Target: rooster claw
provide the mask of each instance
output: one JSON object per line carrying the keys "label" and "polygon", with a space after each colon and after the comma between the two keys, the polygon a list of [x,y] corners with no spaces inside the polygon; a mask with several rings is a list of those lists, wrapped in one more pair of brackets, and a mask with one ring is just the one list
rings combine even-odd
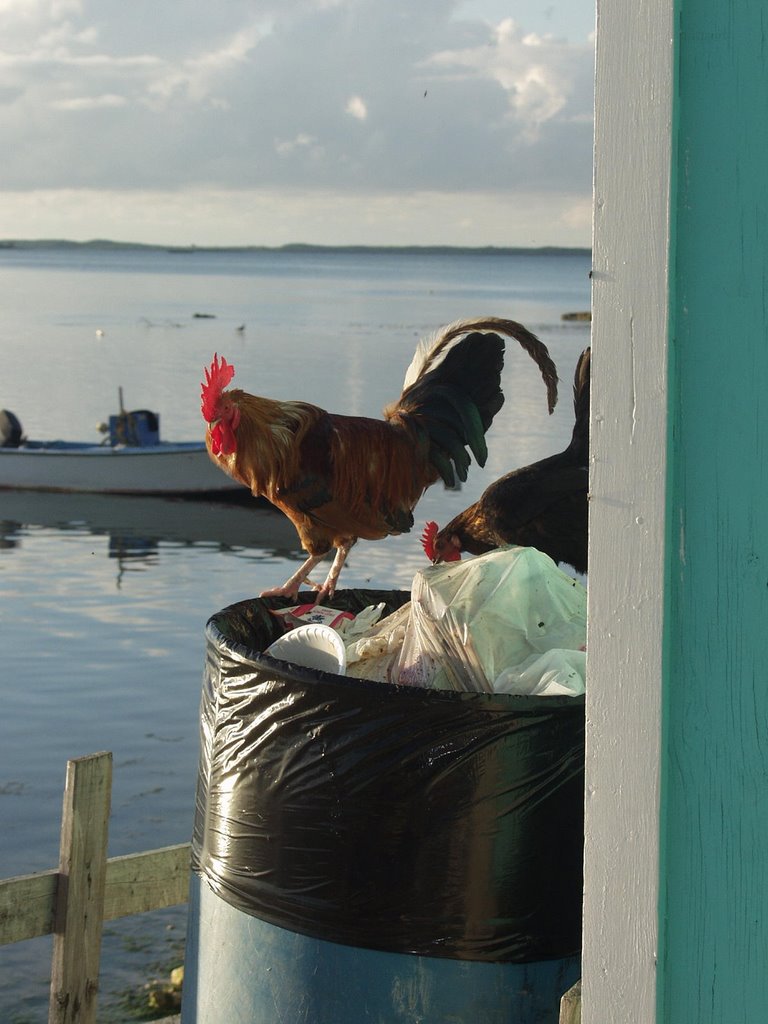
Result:
{"label": "rooster claw", "polygon": [[305,583],[306,587],[316,592],[313,604],[316,606],[322,604],[326,597],[333,597],[333,592],[328,589],[325,584],[319,584],[306,580]]}
{"label": "rooster claw", "polygon": [[314,604],[320,604],[327,597],[333,597],[333,591],[324,583],[322,584],[314,582],[307,578],[299,583],[291,584],[286,583],[285,585],[268,589],[260,592],[259,598],[278,597],[285,597],[290,599],[295,602],[298,602],[300,589],[308,589],[316,592]]}

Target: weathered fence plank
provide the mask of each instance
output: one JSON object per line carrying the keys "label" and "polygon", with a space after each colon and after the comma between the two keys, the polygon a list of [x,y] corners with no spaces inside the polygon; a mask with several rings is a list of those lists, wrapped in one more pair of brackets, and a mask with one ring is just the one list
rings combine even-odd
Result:
{"label": "weathered fence plank", "polygon": [[99,753],[68,761],[63,805],[59,873],[56,896],[49,1024],[95,1024],[102,926],[102,912],[106,874],[108,827],[111,793],[112,753]]}
{"label": "weathered fence plank", "polygon": [[188,898],[190,871],[190,845],[187,843],[142,853],[108,859],[103,916],[105,920],[111,920],[125,916],[186,903]]}
{"label": "weathered fence plank", "polygon": [[[113,920],[122,917],[186,903],[188,898],[190,863],[190,843],[185,843],[154,850],[112,858],[107,860],[104,899],[104,920]],[[46,935],[54,931],[58,871],[54,869],[43,872],[0,880],[0,946]]]}
{"label": "weathered fence plank", "polygon": [[58,871],[50,870],[43,873],[13,877],[0,881],[0,945],[16,942],[51,933],[54,928],[55,905],[58,880]]}

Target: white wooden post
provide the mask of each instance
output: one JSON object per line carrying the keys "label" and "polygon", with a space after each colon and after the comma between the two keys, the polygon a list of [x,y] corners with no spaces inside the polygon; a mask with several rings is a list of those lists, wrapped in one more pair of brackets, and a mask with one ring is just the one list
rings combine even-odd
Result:
{"label": "white wooden post", "polygon": [[585,1024],[650,1024],[656,1020],[656,957],[658,946],[659,850],[667,400],[668,267],[673,60],[672,0],[597,0],[597,29],[593,275],[592,391],[590,502],[584,924],[582,979],[582,1018]]}

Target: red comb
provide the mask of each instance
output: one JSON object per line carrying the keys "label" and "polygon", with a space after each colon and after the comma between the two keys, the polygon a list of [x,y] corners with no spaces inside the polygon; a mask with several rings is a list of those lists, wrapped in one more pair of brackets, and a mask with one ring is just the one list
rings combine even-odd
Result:
{"label": "red comb", "polygon": [[431,521],[426,523],[425,527],[421,536],[421,543],[426,554],[430,561],[434,561],[435,557],[434,539],[438,531],[438,527],[437,522]]}
{"label": "red comb", "polygon": [[216,409],[220,395],[224,389],[231,381],[235,373],[234,367],[222,356],[221,360],[216,353],[210,367],[205,369],[205,381],[201,387],[202,404],[201,409],[204,420],[209,423],[216,419]]}

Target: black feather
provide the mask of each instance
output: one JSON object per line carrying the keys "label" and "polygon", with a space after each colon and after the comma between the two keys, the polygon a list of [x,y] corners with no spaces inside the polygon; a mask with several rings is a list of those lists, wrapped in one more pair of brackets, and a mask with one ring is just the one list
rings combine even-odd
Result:
{"label": "black feather", "polygon": [[431,447],[429,455],[429,461],[433,465],[440,475],[447,487],[452,489],[456,487],[456,478],[452,463],[443,453],[439,448]]}
{"label": "black feather", "polygon": [[455,424],[457,416],[461,426],[462,443],[468,445],[480,466],[484,465],[487,458],[487,446],[485,440],[483,423],[478,409],[474,402],[458,395],[454,388],[439,385],[434,388],[434,396],[425,408],[425,415],[438,417],[451,424]]}
{"label": "black feather", "polygon": [[486,432],[504,401],[501,384],[505,345],[503,339],[494,333],[485,334],[475,331],[468,334],[446,352],[441,362],[423,374],[405,391],[393,412],[407,420],[429,439],[430,450],[429,459],[448,487],[454,487],[456,479],[466,481],[471,460],[467,448],[471,451],[478,463],[483,466],[487,459]]}

